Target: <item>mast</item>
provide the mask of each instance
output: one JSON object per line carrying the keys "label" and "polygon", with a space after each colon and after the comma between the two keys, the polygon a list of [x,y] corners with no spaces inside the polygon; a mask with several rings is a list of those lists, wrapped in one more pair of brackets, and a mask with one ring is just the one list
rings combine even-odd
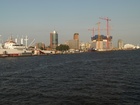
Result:
{"label": "mast", "polygon": [[21,45],[25,44],[23,42],[23,37],[22,35],[21,41]]}
{"label": "mast", "polygon": [[26,36],[24,40],[25,40],[25,45],[27,49],[28,45],[27,47],[28,41],[28,36]]}

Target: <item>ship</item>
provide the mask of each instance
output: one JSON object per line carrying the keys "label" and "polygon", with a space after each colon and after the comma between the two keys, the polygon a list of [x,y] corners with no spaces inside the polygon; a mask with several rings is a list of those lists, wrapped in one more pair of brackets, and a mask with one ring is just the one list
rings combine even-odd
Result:
{"label": "ship", "polygon": [[7,57],[11,56],[9,57],[19,56],[23,56],[32,55],[32,51],[27,49],[27,47],[26,46],[22,44],[18,44],[18,43],[12,40],[12,38],[11,38],[7,40],[4,44],[0,43],[0,57]]}

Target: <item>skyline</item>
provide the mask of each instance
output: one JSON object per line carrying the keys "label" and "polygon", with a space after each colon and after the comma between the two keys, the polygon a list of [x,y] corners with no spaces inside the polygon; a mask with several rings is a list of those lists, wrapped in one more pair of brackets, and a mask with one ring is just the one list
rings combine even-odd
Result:
{"label": "skyline", "polygon": [[[108,17],[112,20],[108,22],[111,28],[110,35],[114,37],[112,41],[114,46],[116,46],[119,39],[121,39],[126,43],[134,44],[135,45],[140,44],[140,35],[139,37],[140,31],[140,23],[139,18],[140,20],[140,16],[139,12],[140,8],[139,6],[140,2],[139,0],[132,1],[134,0],[120,1],[122,0],[106,0],[102,1],[94,0],[84,0],[80,1],[68,0],[26,0],[0,0],[0,11],[1,15],[0,20],[0,32],[1,38],[5,40],[11,35],[15,36],[13,37],[19,36],[19,37],[28,35],[27,36],[29,37],[30,41],[34,39],[35,37],[36,41],[34,42],[44,42],[45,44],[49,44],[50,34],[54,29],[58,32],[59,42],[60,43],[64,43],[64,42],[73,38],[74,33],[79,33],[79,37],[80,41],[84,42],[88,42],[91,40],[92,32],[87,30],[93,28],[93,27],[97,29],[98,26],[95,24],[100,21],[101,23],[101,28],[104,29],[106,28],[106,21],[99,19],[99,17]],[[102,34],[106,35],[106,30],[101,31],[101,35]],[[97,30],[94,34],[98,34]]]}

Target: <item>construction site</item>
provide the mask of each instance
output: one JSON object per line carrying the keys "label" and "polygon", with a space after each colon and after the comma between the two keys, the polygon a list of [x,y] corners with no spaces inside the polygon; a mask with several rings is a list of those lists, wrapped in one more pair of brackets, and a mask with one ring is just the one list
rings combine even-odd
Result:
{"label": "construction site", "polygon": [[[92,31],[92,35],[91,40],[92,41],[91,45],[91,49],[94,51],[108,51],[112,50],[112,36],[110,36],[110,30],[109,21],[110,21],[112,20],[107,17],[108,18],[102,18],[100,17],[101,20],[105,20],[106,22],[106,27],[107,28],[103,29],[100,28],[101,22],[96,23],[96,24],[98,27],[97,28],[89,29],[89,31]],[[106,35],[101,34],[101,30],[106,30]],[[97,33],[99,34],[95,34],[95,31],[99,32]]]}

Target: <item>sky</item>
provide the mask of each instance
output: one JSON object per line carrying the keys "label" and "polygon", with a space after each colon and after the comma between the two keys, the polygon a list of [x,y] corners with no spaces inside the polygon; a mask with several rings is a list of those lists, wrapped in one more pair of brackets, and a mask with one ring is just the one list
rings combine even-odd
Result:
{"label": "sky", "polygon": [[[8,39],[10,36],[19,38],[23,36],[24,37],[27,35],[29,39],[29,44],[34,38],[36,43],[38,42],[42,42],[46,44],[47,45],[49,45],[50,33],[54,30],[56,30],[58,34],[59,38],[59,42],[60,44],[64,43],[69,40],[73,39],[73,34],[75,33],[79,33],[79,38],[81,42],[90,42],[91,40],[92,32],[87,29],[93,29],[93,26],[96,30],[98,27],[97,22],[101,22],[100,26],[101,30],[101,34],[107,35],[106,34],[106,21],[99,18],[101,17],[105,18],[107,17],[111,19],[111,21],[109,21],[110,30],[110,34],[113,38],[112,42],[114,47],[118,45],[117,44],[118,39],[123,39],[124,43],[128,43],[136,45],[140,44],[140,0],[0,0],[0,35],[1,35],[0,39],[4,41]],[[94,34],[98,34],[97,30]]]}

